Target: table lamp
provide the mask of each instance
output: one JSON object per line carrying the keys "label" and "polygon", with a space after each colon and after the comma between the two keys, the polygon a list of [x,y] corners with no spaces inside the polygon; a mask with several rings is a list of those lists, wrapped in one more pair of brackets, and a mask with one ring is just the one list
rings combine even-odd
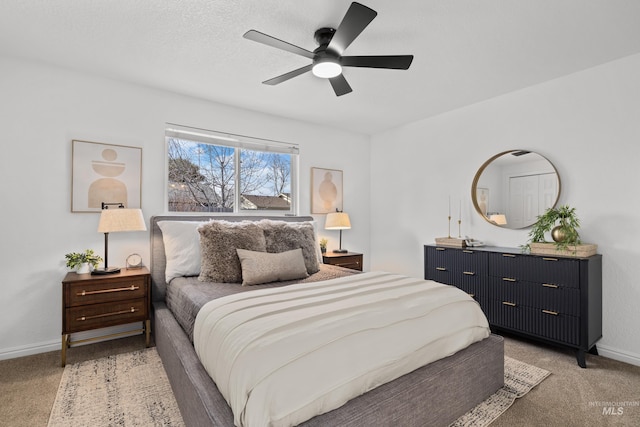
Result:
{"label": "table lamp", "polygon": [[[92,273],[96,275],[118,273],[121,269],[118,267],[108,267],[108,235],[112,232],[141,231],[147,231],[143,215],[141,209],[126,209],[122,203],[104,203],[103,201],[101,214],[98,228],[98,232],[104,233],[105,237],[104,264],[104,268],[98,269],[94,269]],[[115,205],[117,208],[108,208]]]}
{"label": "table lamp", "polygon": [[348,251],[342,248],[342,230],[351,228],[351,225],[349,217],[347,213],[341,212],[336,210],[336,212],[327,214],[325,225],[325,230],[340,230],[340,238],[339,249],[333,250],[334,253],[347,253]]}

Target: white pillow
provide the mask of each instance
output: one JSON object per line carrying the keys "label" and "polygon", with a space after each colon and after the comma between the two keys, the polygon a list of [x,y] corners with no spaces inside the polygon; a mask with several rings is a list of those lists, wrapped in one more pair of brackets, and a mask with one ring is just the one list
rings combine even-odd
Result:
{"label": "white pillow", "polygon": [[260,252],[236,248],[237,254],[240,260],[242,271],[242,286],[255,285],[272,282],[292,280],[304,278],[308,276],[303,254],[300,248],[284,252],[276,253]]}
{"label": "white pillow", "polygon": [[168,284],[174,277],[191,276],[198,276],[200,273],[201,265],[200,236],[197,228],[201,225],[207,223],[200,221],[159,221],[158,225],[162,232],[165,250],[166,262],[165,277]]}

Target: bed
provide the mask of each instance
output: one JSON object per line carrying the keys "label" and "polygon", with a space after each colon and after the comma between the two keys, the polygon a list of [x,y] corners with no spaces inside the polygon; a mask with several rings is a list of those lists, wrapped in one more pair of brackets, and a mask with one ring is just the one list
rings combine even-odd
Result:
{"label": "bed", "polygon": [[[185,422],[189,426],[234,426],[234,413],[199,359],[193,344],[194,326],[198,311],[210,301],[231,294],[250,292],[258,288],[278,289],[294,283],[316,283],[320,280],[347,280],[359,272],[322,264],[319,271],[302,280],[289,280],[254,286],[241,286],[236,283],[209,289],[194,277],[175,277],[167,284],[167,261],[161,228],[159,224],[209,221],[212,217],[205,216],[156,216],[151,218],[151,264],[153,309],[152,328],[157,350],[162,360]],[[474,343],[452,355],[423,366],[356,397],[339,407],[300,423],[304,426],[401,426],[448,425],[503,385],[503,342],[501,337],[491,335],[485,339]],[[217,216],[213,218],[231,222],[269,220],[286,221],[293,224],[313,221],[313,217],[261,217]]]}

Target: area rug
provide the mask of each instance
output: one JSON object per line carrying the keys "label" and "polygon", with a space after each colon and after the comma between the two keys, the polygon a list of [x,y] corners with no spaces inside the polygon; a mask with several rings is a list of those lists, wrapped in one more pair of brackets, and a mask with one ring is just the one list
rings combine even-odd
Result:
{"label": "area rug", "polygon": [[477,427],[487,426],[496,419],[510,407],[516,399],[523,396],[550,375],[550,372],[545,370],[505,356],[504,377],[504,386],[491,396],[479,404],[474,408],[451,425],[453,427],[468,427],[472,426]]}
{"label": "area rug", "polygon": [[[101,426],[124,426],[128,427],[147,426],[185,426],[183,421],[159,356],[154,347],[149,349],[111,356],[66,366],[62,378],[48,423],[48,427]],[[488,425],[509,408],[516,399],[523,396],[547,377],[550,372],[505,356],[505,384],[502,388],[451,425],[456,427],[469,426],[480,427]]]}
{"label": "area rug", "polygon": [[48,427],[97,426],[124,426],[128,427],[167,426],[185,426],[160,358],[155,348],[148,349],[106,357],[66,366],[60,384],[49,420]]}

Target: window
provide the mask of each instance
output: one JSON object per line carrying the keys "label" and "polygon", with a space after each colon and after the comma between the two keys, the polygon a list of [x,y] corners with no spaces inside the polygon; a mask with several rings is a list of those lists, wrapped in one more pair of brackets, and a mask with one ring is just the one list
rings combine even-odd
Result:
{"label": "window", "polygon": [[168,125],[165,134],[167,150],[167,196],[168,212],[234,212],[269,211],[287,214],[295,214],[297,209],[294,195],[297,182],[298,145],[209,131]]}

